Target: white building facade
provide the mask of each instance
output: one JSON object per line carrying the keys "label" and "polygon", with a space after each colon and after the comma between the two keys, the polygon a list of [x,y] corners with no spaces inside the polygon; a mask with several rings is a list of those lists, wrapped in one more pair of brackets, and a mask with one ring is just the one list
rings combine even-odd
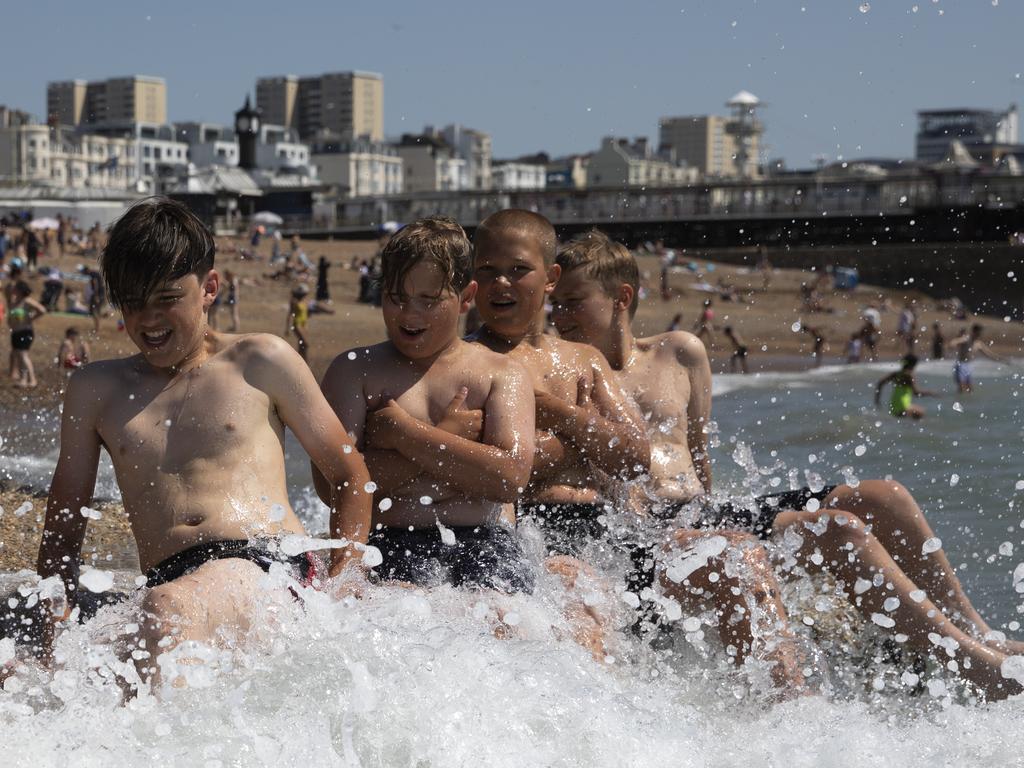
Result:
{"label": "white building facade", "polygon": [[394,145],[362,139],[349,142],[326,142],[314,145],[311,162],[317,167],[320,182],[338,187],[339,194],[344,197],[361,197],[395,195],[404,191],[403,161]]}

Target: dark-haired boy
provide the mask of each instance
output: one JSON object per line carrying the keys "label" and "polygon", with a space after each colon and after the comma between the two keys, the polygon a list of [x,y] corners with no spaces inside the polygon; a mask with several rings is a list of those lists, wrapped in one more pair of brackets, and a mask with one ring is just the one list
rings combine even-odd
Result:
{"label": "dark-haired boy", "polygon": [[[224,630],[247,630],[263,573],[279,561],[299,580],[313,580],[315,562],[309,554],[289,557],[282,552],[281,538],[305,533],[288,502],[283,451],[284,427],[291,429],[328,481],[332,536],[365,543],[370,517],[367,469],[304,363],[281,338],[265,334],[231,335],[214,332],[207,326],[207,310],[218,292],[220,279],[214,267],[214,241],[206,227],[184,205],[164,198],[150,198],[130,208],[111,228],[101,264],[111,300],[123,314],[125,330],[140,352],[131,357],[93,363],[71,376],[64,403],[60,453],[50,490],[38,565],[40,576],[59,575],[73,602],[79,575],[79,555],[87,521],[81,511],[92,499],[101,447],[111,456],[149,589],[142,603],[144,618],[136,659],[142,678],[154,673],[156,656],[185,640],[211,642]],[[361,552],[353,546],[333,551],[330,573],[336,575]]]}
{"label": "dark-haired boy", "polygon": [[595,345],[618,373],[625,388],[647,416],[652,443],[651,494],[656,501],[653,511],[675,515],[696,499],[700,513],[690,526],[672,531],[659,568],[661,588],[681,602],[711,597],[722,612],[719,631],[738,657],[760,652],[779,662],[773,673],[779,686],[800,685],[803,675],[799,658],[785,642],[790,636],[774,573],[764,551],[751,533],[765,540],[790,528],[798,541],[797,557],[807,570],[828,569],[849,588],[857,584],[855,604],[866,616],[889,616],[911,644],[927,652],[935,635],[952,638],[962,673],[997,699],[1021,691],[1019,683],[1001,678],[1001,663],[1023,646],[995,637],[970,603],[942,550],[922,556],[922,546],[935,536],[911,495],[898,482],[865,480],[856,488],[845,486],[805,489],[760,497],[751,505],[738,502],[713,505],[699,498],[712,490],[706,433],[711,407],[711,375],[704,346],[690,333],[670,332],[644,339],[633,338],[631,322],[637,306],[639,275],[635,260],[624,247],[596,231],[577,238],[562,249],[557,260],[563,272],[554,296],[554,323],[563,336]]}
{"label": "dark-haired boy", "polygon": [[[462,228],[449,217],[431,217],[412,222],[393,236],[382,251],[382,310],[389,340],[368,348],[357,348],[337,356],[327,371],[321,388],[365,454],[378,494],[371,541],[384,557],[376,572],[384,579],[427,585],[442,583],[510,592],[532,592],[534,575],[511,530],[502,518],[502,505],[516,500],[528,480],[534,448],[534,404],[528,376],[516,362],[461,340],[458,334],[460,316],[467,311],[477,289],[471,278],[471,247]],[[323,494],[324,484],[314,471],[317,488]]]}

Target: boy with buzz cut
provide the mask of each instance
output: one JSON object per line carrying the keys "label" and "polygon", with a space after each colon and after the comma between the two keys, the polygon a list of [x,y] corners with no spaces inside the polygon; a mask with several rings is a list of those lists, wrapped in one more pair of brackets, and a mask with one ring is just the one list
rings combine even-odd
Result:
{"label": "boy with buzz cut", "polygon": [[[111,458],[147,582],[136,663],[143,680],[155,675],[157,655],[184,641],[214,642],[223,630],[245,631],[250,625],[262,575],[280,562],[299,580],[310,583],[316,574],[312,555],[288,556],[282,550],[282,538],[305,533],[287,498],[283,445],[285,427],[291,429],[326,479],[332,537],[365,543],[370,521],[371,497],[363,490],[370,476],[304,362],[280,337],[263,334],[230,335],[215,332],[207,326],[207,311],[218,293],[220,278],[214,267],[215,244],[211,233],[185,205],[155,196],[132,207],[112,226],[101,267],[113,304],[122,312],[126,333],[140,351],[132,357],[94,362],[71,376],[64,402],[60,451],[50,490],[37,568],[41,577],[60,576],[73,605],[79,574],[79,557],[87,522],[81,511],[92,499],[101,447]],[[334,550],[329,574],[336,575],[361,556],[357,545]],[[43,651],[48,657],[53,636],[47,631]]]}
{"label": "boy with buzz cut", "polygon": [[[806,488],[759,497],[751,503],[709,503],[712,480],[706,435],[711,406],[711,372],[703,345],[691,334],[675,331],[644,339],[634,338],[630,324],[636,311],[639,274],[635,259],[624,247],[594,230],[568,243],[557,256],[563,274],[553,297],[555,326],[564,337],[594,345],[604,355],[647,418],[653,453],[649,505],[656,516],[684,519],[688,511],[698,512],[685,524],[666,533],[667,546],[654,551],[661,589],[685,605],[710,598],[721,609],[720,632],[739,660],[752,652],[778,662],[772,673],[780,687],[801,686],[803,675],[770,561],[757,539],[777,538],[788,528],[799,536],[798,560],[806,570],[829,569],[842,585],[859,587],[851,602],[866,616],[889,616],[912,645],[928,653],[936,636],[952,638],[959,671],[993,699],[1021,692],[1021,684],[1001,676],[1001,664],[1024,647],[991,631],[971,604],[942,549],[922,556],[925,541],[934,540],[934,533],[908,490],[893,481],[863,480],[858,487],[831,486],[815,491]],[[710,556],[705,564],[693,570],[679,558],[696,550]],[[768,621],[751,627],[751,619],[760,616]],[[741,560],[746,567],[727,567]]]}
{"label": "boy with buzz cut", "polygon": [[474,340],[521,363],[528,372],[536,401],[537,446],[532,478],[520,502],[518,516],[531,519],[544,532],[550,554],[578,556],[580,539],[598,535],[604,529],[604,490],[610,478],[633,478],[648,472],[650,451],[641,416],[630,405],[603,357],[591,347],[545,334],[545,302],[559,280],[560,268],[555,262],[557,237],[549,220],[531,211],[508,209],[489,216],[479,225],[474,238],[474,276],[478,286],[476,303],[483,323]]}
{"label": "boy with buzz cut", "polygon": [[[382,251],[382,309],[388,340],[375,346],[350,350],[334,359],[322,382],[323,392],[365,454],[376,488],[377,509],[370,541],[384,557],[376,572],[381,578],[429,586],[441,583],[511,592],[532,592],[533,572],[513,533],[502,517],[503,505],[516,501],[528,481],[534,449],[534,402],[528,375],[516,362],[459,338],[459,320],[474,298],[477,284],[471,280],[471,247],[463,229],[451,218],[438,216],[412,222],[393,236]],[[314,479],[321,496],[328,489],[315,471]]]}

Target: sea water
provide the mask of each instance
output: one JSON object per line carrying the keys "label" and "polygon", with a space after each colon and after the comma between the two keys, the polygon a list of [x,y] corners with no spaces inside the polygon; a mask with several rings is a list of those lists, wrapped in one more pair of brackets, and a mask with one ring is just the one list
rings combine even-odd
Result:
{"label": "sea water", "polygon": [[[777,704],[759,669],[731,669],[706,615],[676,617],[677,630],[644,645],[627,631],[617,632],[602,664],[572,642],[563,614],[566,597],[557,579],[542,575],[534,596],[495,597],[442,588],[429,591],[382,587],[343,601],[301,588],[302,605],[289,599],[270,601],[264,630],[242,650],[191,649],[204,663],[183,669],[190,687],[141,695],[125,704],[115,677],[133,673],[119,658],[133,619],[131,604],[103,609],[95,620],[66,632],[57,643],[58,673],[25,669],[0,692],[0,730],[4,765],[361,765],[365,766],[558,765],[637,766],[1020,765],[1024,759],[1017,737],[1024,722],[1024,706],[1016,700],[978,706],[951,679],[931,670],[927,687],[900,683],[900,671],[874,659],[870,640],[856,664],[829,655],[826,665],[863,670],[851,683],[826,670],[821,694]],[[919,368],[919,385],[943,392],[939,398],[922,400],[930,415],[920,424],[894,419],[872,405],[873,383],[895,365],[825,368],[810,372],[718,377],[716,383],[714,448],[716,487],[741,494],[889,476],[903,481],[918,499],[983,615],[1012,635],[1023,599],[1014,591],[1013,570],[1024,558],[1021,387],[1019,370],[979,364],[974,394],[953,395],[949,363],[926,363]],[[17,483],[45,486],[55,458],[53,415],[33,415],[28,422],[2,425],[1,470]],[[295,506],[313,532],[326,528],[326,511],[310,494],[308,469],[300,448],[288,440],[289,478]],[[108,468],[101,473],[97,492],[114,498],[116,491]],[[620,605],[597,605],[624,625]],[[528,549],[540,559],[539,541],[527,530]],[[117,584],[130,584],[135,574],[118,573]],[[0,661],[14,649],[0,640]],[[494,634],[503,615],[503,639]],[[283,576],[272,571],[267,587]]]}

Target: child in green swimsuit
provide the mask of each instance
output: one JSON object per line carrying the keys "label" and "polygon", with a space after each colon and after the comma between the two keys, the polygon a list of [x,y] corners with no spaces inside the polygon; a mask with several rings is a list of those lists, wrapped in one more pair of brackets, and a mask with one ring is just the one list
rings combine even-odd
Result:
{"label": "child in green swimsuit", "polygon": [[913,396],[933,396],[934,393],[918,389],[913,373],[918,361],[917,356],[908,353],[902,360],[902,366],[900,370],[889,375],[880,380],[876,387],[875,401],[876,405],[880,405],[881,393],[885,384],[891,382],[893,386],[889,408],[891,415],[898,417],[909,416],[916,420],[922,418],[925,414],[925,409],[912,403]]}

